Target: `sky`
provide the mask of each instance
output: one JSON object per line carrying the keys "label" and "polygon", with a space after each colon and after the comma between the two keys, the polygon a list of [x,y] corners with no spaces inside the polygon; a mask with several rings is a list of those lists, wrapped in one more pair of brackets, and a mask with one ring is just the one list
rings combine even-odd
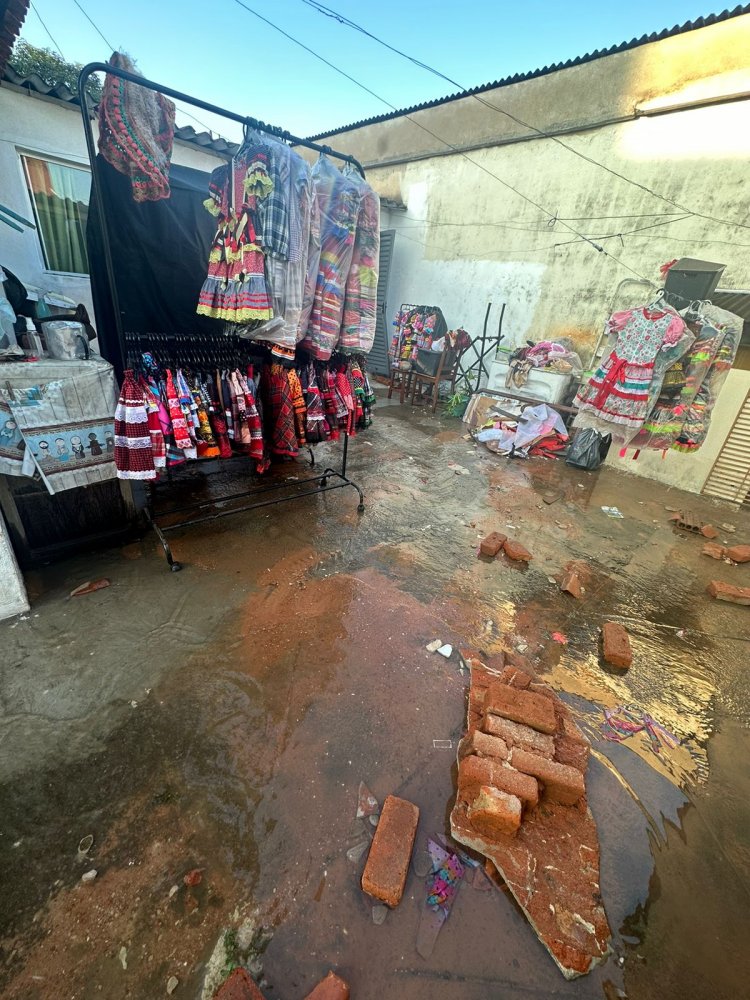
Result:
{"label": "sky", "polygon": [[[130,0],[116,5],[109,0],[34,0],[20,35],[34,45],[60,50],[66,60],[83,63],[106,60],[111,50],[85,16],[90,17],[110,44],[129,53],[145,76],[206,101],[307,137],[372,116],[445,96],[458,88],[390,52],[361,34],[312,9],[302,0],[241,0],[247,8],[253,9],[382,97],[387,104],[352,83],[258,19],[235,0]],[[728,5],[696,0],[633,0],[615,6],[596,0],[526,0],[522,3],[499,0],[376,0],[354,3],[349,0],[324,0],[326,5],[468,88],[571,58],[722,10]],[[199,132],[205,125],[228,138],[237,139],[239,127],[208,112],[184,106],[201,124],[181,113],[178,104],[177,124],[192,124]]]}

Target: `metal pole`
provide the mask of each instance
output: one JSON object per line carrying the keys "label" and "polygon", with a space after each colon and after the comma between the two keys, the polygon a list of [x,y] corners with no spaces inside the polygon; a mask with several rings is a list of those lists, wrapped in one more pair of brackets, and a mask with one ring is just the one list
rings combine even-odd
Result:
{"label": "metal pole", "polygon": [[95,72],[103,72],[117,77],[183,102],[272,135],[296,145],[300,145],[315,151],[327,154],[351,164],[356,167],[364,178],[365,173],[361,163],[353,156],[338,152],[329,147],[295,135],[278,127],[269,125],[256,119],[233,112],[157,83],[146,78],[106,64],[97,62],[88,64],[81,70],[78,83],[79,97],[90,75]]}

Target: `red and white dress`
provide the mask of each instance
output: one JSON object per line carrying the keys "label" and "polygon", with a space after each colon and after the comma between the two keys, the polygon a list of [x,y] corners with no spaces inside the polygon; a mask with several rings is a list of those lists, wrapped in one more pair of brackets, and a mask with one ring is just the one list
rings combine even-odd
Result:
{"label": "red and white dress", "polygon": [[[580,409],[575,426],[589,426],[606,425],[600,429],[609,430],[627,441],[636,434],[647,417],[654,400],[655,379],[661,384],[664,366],[658,364],[659,351],[676,345],[685,335],[687,328],[681,317],[674,312],[641,308],[613,314],[607,325],[609,332],[618,334],[616,344],[586,385],[581,386],[573,404]],[[675,359],[671,353],[670,364]]]}

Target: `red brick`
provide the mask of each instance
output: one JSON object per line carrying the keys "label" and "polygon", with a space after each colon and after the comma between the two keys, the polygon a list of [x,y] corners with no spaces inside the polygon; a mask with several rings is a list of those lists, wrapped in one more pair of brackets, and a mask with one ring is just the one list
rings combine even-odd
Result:
{"label": "red brick", "polygon": [[214,1000],[265,1000],[264,996],[258,987],[246,971],[241,968],[236,968],[214,994]]}
{"label": "red brick", "polygon": [[498,836],[513,836],[521,826],[522,804],[518,797],[489,786],[482,786],[477,796],[467,807],[467,817],[472,826],[481,834],[493,840]]}
{"label": "red brick", "polygon": [[744,605],[750,605],[750,588],[744,588],[735,586],[717,581],[712,581],[707,588],[707,592],[713,597],[718,600]]}
{"label": "red brick", "polygon": [[459,763],[458,778],[459,795],[468,802],[474,799],[483,785],[494,787],[509,794],[514,795],[530,806],[535,806],[538,802],[538,784],[534,778],[505,765],[500,761],[474,756],[468,756]]}
{"label": "red brick", "polygon": [[737,545],[726,549],[726,555],[735,562],[740,563],[750,562],[750,545]]}
{"label": "red brick", "polygon": [[556,717],[558,721],[558,731],[564,736],[571,740],[588,745],[588,741],[576,723],[572,718],[567,709],[558,704],[556,710]]}
{"label": "red brick", "polygon": [[563,735],[556,735],[554,739],[555,749],[554,758],[556,762],[576,768],[582,773],[586,772],[590,750],[589,744]]}
{"label": "red brick", "polygon": [[329,971],[328,975],[308,995],[304,1000],[349,1000],[350,994],[349,985],[332,971]]}
{"label": "red brick", "polygon": [[569,594],[577,599],[581,599],[583,594],[579,577],[576,572],[571,571],[564,574],[560,583],[560,590]]}
{"label": "red brick", "polygon": [[700,529],[700,533],[705,537],[710,539],[714,539],[718,537],[719,533],[717,529],[713,525],[707,524]]}
{"label": "red brick", "polygon": [[498,532],[492,532],[484,538],[480,544],[480,555],[494,558],[502,548],[507,536]]}
{"label": "red brick", "polygon": [[705,555],[717,560],[722,560],[727,553],[727,550],[722,546],[714,542],[708,542],[703,546],[702,553]]}
{"label": "red brick", "polygon": [[499,738],[510,747],[514,746],[552,758],[554,754],[554,742],[552,736],[538,732],[531,728],[496,715],[487,714],[484,719],[482,728],[490,737]]}
{"label": "red brick", "polygon": [[533,557],[529,551],[520,543],[511,539],[507,539],[502,546],[507,557],[515,561],[530,562]]}
{"label": "red brick", "polygon": [[516,689],[500,683],[492,683],[488,689],[484,703],[485,714],[490,713],[527,725],[538,731],[551,734],[556,730],[554,707],[552,700],[538,693]]}
{"label": "red brick", "polygon": [[632,651],[628,633],[621,624],[613,622],[606,622],[602,628],[603,657],[606,662],[619,668],[629,668],[632,662]]}
{"label": "red brick", "polygon": [[503,739],[487,734],[475,729],[470,736],[465,738],[460,742],[458,753],[459,759],[473,754],[480,757],[486,757],[497,760],[508,760],[510,751],[507,744]]}
{"label": "red brick", "polygon": [[513,666],[509,666],[504,669],[499,680],[512,687],[526,690],[533,679],[529,674],[522,670]]}
{"label": "red brick", "polygon": [[536,778],[544,785],[544,795],[553,801],[566,805],[574,805],[585,793],[585,786],[582,772],[572,767],[549,760],[514,747],[511,754],[511,763],[520,771]]}
{"label": "red brick", "polygon": [[363,875],[361,884],[364,891],[391,907],[397,906],[403,894],[419,818],[419,809],[408,801],[389,795],[385,800]]}

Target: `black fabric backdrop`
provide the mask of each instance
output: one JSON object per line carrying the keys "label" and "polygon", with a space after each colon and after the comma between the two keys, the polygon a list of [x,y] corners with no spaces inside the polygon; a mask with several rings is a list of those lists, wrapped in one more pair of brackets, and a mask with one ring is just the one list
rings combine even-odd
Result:
{"label": "black fabric backdrop", "polygon": [[[198,296],[207,271],[209,249],[217,223],[202,204],[208,193],[209,174],[173,164],[170,169],[171,197],[154,202],[137,203],[133,200],[130,179],[117,171],[99,155],[97,165],[108,224],[118,300],[125,332],[178,334],[183,333],[221,334],[223,322],[196,315]],[[120,358],[113,318],[114,314],[102,249],[96,205],[92,200],[87,229],[87,240],[94,306],[102,355],[113,363],[120,376]]]}

